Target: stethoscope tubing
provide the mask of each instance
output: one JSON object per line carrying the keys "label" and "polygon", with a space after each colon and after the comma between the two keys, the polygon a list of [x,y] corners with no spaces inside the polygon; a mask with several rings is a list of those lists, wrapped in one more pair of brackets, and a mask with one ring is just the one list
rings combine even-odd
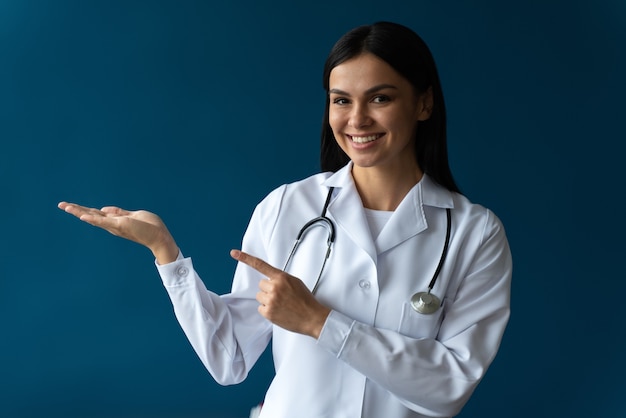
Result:
{"label": "stethoscope tubing", "polygon": [[[332,246],[335,240],[336,234],[335,226],[331,219],[325,216],[333,193],[334,187],[330,187],[329,191],[320,216],[310,220],[301,228],[297,235],[296,240],[282,270],[286,271],[290,263],[305,235],[313,226],[322,226],[326,228],[328,233],[327,238],[327,250],[319,273],[311,292],[315,294],[328,259],[330,255]],[[435,285],[448,254],[451,232],[451,208],[446,208],[447,221],[445,242],[440,259],[426,292],[418,292],[412,295],[410,302],[413,309],[417,312],[423,314],[430,314],[436,312],[442,304],[438,297],[430,293]]]}
{"label": "stethoscope tubing", "polygon": [[327,239],[327,248],[323,263],[318,276],[311,291],[314,295],[315,294],[327,261],[330,255],[332,246],[334,242],[336,234],[336,230],[334,224],[326,215],[327,209],[331,199],[334,187],[330,187],[322,212],[320,216],[309,221],[301,228],[287,260],[282,271],[286,271],[289,264],[306,233],[311,227],[320,225],[325,226],[328,232]]}
{"label": "stethoscope tubing", "polygon": [[451,209],[446,207],[447,223],[446,234],[444,246],[439,262],[432,279],[428,286],[429,292],[433,289],[434,286],[442,268],[448,253],[451,231]]}

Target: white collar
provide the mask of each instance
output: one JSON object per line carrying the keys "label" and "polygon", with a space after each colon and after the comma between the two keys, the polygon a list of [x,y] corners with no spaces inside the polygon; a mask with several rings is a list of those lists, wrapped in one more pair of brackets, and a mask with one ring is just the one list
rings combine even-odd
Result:
{"label": "white collar", "polygon": [[[444,208],[454,208],[453,197],[453,193],[437,183],[425,173],[420,180],[409,192],[405,198],[414,193],[416,194],[417,204],[422,205]],[[330,187],[340,188],[345,187],[355,187],[353,178],[351,173],[352,171],[353,163],[351,160],[348,164],[321,182],[321,184]]]}

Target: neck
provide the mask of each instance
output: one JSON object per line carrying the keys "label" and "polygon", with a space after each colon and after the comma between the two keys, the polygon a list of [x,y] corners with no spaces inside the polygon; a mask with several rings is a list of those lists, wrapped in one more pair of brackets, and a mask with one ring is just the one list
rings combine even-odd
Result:
{"label": "neck", "polygon": [[409,166],[396,166],[390,169],[386,169],[381,167],[361,167],[353,166],[352,171],[353,178],[362,201],[365,208],[377,210],[394,211],[398,206],[410,190],[421,180],[423,173],[416,163]]}

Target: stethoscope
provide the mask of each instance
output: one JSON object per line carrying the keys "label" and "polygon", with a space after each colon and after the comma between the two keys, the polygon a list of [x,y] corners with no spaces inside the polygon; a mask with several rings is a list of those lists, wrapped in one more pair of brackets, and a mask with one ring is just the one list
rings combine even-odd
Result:
{"label": "stethoscope", "polygon": [[[282,270],[286,271],[297,249],[304,238],[305,234],[313,227],[317,226],[321,226],[327,229],[327,250],[319,273],[311,292],[315,293],[317,289],[327,261],[330,255],[332,245],[334,242],[336,233],[334,224],[326,215],[327,209],[331,199],[334,187],[330,187],[322,212],[320,216],[310,220],[301,228],[297,235],[296,240],[292,248],[288,258]],[[437,311],[441,305],[441,301],[437,296],[431,293],[444,263],[447,255],[449,245],[451,229],[451,212],[449,208],[446,208],[447,220],[447,226],[445,242],[441,256],[438,265],[426,291],[413,294],[410,300],[411,307],[417,312],[423,314],[431,314]]]}

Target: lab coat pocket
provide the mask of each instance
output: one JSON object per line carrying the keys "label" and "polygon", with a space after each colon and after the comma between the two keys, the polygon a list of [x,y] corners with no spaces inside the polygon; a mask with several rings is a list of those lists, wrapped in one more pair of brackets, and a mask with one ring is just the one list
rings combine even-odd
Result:
{"label": "lab coat pocket", "polygon": [[442,307],[432,314],[425,314],[419,313],[414,310],[409,302],[405,302],[403,305],[402,313],[398,329],[398,333],[414,338],[435,338],[437,335],[442,321],[444,308]]}

